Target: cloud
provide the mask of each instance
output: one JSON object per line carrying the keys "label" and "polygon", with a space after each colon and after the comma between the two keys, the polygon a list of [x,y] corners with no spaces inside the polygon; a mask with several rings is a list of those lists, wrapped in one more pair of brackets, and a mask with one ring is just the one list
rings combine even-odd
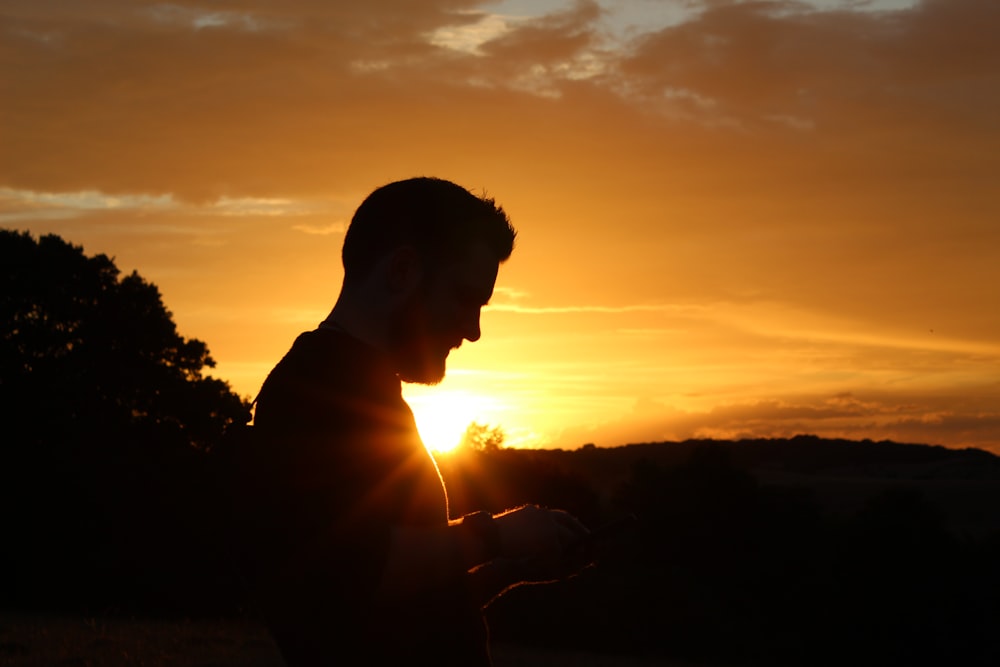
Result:
{"label": "cloud", "polygon": [[816,357],[818,348],[841,355],[879,356],[886,361],[905,355],[922,355],[929,359],[974,360],[978,363],[1000,364],[1000,344],[993,340],[950,334],[922,328],[884,326],[874,329],[864,321],[830,314],[814,307],[768,300],[748,298],[740,301],[706,301],[699,303],[652,303],[540,305],[526,304],[522,298],[511,298],[498,289],[497,300],[486,307],[487,311],[511,316],[524,315],[576,317],[573,321],[593,332],[601,327],[623,334],[647,338],[693,331],[695,337],[724,333],[731,339],[741,339],[743,345],[764,346],[790,351],[806,348]]}
{"label": "cloud", "polygon": [[633,304],[612,306],[596,305],[534,306],[523,305],[512,303],[492,303],[485,307],[490,311],[526,314],[614,314],[637,313],[662,313],[691,316],[704,312],[705,306],[687,305],[657,304]]}
{"label": "cloud", "polygon": [[228,216],[263,216],[267,217],[282,216],[299,216],[309,214],[313,212],[306,203],[284,198],[271,198],[249,197],[237,198],[221,197],[211,205],[211,209],[221,215]]}
{"label": "cloud", "polygon": [[[150,12],[126,2],[93,2],[85,13],[65,4],[14,2],[6,6],[0,29],[6,36],[5,97],[18,103],[3,105],[0,115],[4,128],[0,177],[15,186],[46,190],[148,191],[163,185],[185,197],[217,197],[227,189],[235,196],[260,196],[262,186],[280,175],[302,147],[314,142],[313,159],[327,150],[326,161],[344,152],[330,149],[330,140],[315,142],[313,130],[339,143],[346,134],[329,110],[363,109],[371,101],[348,64],[354,61],[428,56],[433,48],[419,35],[443,21],[444,10],[431,3],[382,3],[362,9],[352,3],[299,2],[265,8],[238,3],[216,3],[211,13],[179,2]],[[24,37],[25,33],[48,35],[46,41]],[[267,30],[247,30],[250,24],[268,26]],[[217,17],[200,30],[193,24]]]}
{"label": "cloud", "polygon": [[[89,3],[87,13],[65,3],[16,1],[6,4],[0,30],[5,36],[4,104],[0,110],[0,180],[10,187],[47,191],[155,192],[164,188],[182,198],[315,196],[319,192],[365,190],[387,162],[373,154],[395,154],[397,163],[436,162],[466,148],[471,129],[482,149],[512,158],[534,152],[547,165],[575,142],[600,140],[591,133],[608,133],[620,145],[637,131],[652,151],[668,150],[697,176],[697,152],[716,148],[717,134],[704,135],[705,146],[692,143],[692,129],[636,122],[635,113],[664,112],[676,122],[761,131],[772,137],[811,131],[823,140],[809,148],[826,159],[816,177],[845,173],[844,159],[861,151],[873,158],[856,176],[862,177],[888,167],[913,170],[928,164],[977,162],[980,174],[995,173],[995,152],[983,148],[995,139],[1000,49],[988,27],[997,21],[997,4],[971,0],[929,1],[911,10],[892,12],[820,11],[796,3],[707,3],[692,19],[623,42],[607,40],[612,8],[582,1],[563,11],[506,24],[504,30],[474,2],[333,3],[301,0],[273,6],[236,2],[144,5],[110,0]],[[759,160],[771,165],[801,159],[795,144],[772,144],[766,155],[737,135],[729,152],[734,173]],[[464,51],[438,46],[442,29],[474,29],[477,12],[489,26]]]}
{"label": "cloud", "polygon": [[812,434],[830,438],[889,440],[925,444],[977,447],[1000,453],[1000,412],[995,401],[1000,397],[1000,385],[980,387],[981,399],[970,404],[965,394],[843,393],[830,396],[802,395],[723,405],[704,411],[685,411],[648,399],[639,399],[632,410],[617,420],[585,428],[569,429],[554,439],[553,446],[575,447],[586,442],[595,442],[602,446],[615,446],[628,443],[707,438],[716,439],[741,439],[779,437]]}
{"label": "cloud", "polygon": [[28,222],[34,220],[68,219],[103,213],[172,214],[196,216],[251,217],[303,216],[316,214],[329,207],[329,203],[300,201],[284,198],[243,197],[237,198],[223,196],[212,202],[196,203],[180,201],[172,194],[118,193],[114,194],[93,190],[66,192],[43,192],[0,187],[0,222]]}
{"label": "cloud", "polygon": [[460,24],[443,26],[433,31],[427,38],[430,43],[441,47],[478,56],[483,56],[482,45],[498,38],[512,29],[512,24],[519,20],[517,17],[509,17],[492,14],[482,14],[475,12],[458,16],[464,19]]}
{"label": "cloud", "polygon": [[[791,128],[820,127],[835,132],[863,132],[867,140],[876,139],[872,130],[889,131],[881,141],[891,140],[929,126],[941,127],[961,117],[972,126],[950,128],[967,136],[993,126],[990,118],[1000,99],[997,85],[1000,50],[988,27],[1000,19],[1000,8],[973,0],[929,0],[907,10],[893,12],[819,11],[804,3],[736,2],[707,3],[697,18],[641,38],[633,55],[621,60],[620,71],[629,88],[647,102],[674,109],[688,107],[691,116],[736,118],[746,127],[759,127],[762,121],[794,118]],[[713,109],[689,104],[686,98],[669,94],[677,89],[687,91],[689,100],[713,99]]]}
{"label": "cloud", "polygon": [[228,29],[240,31],[255,32],[271,29],[280,29],[292,27],[291,22],[271,20],[265,15],[242,8],[221,10],[175,4],[159,3],[140,11],[155,22],[167,25],[177,25],[196,31],[207,29]]}
{"label": "cloud", "polygon": [[178,202],[170,195],[127,194],[113,195],[94,190],[88,190],[72,192],[42,192],[4,187],[0,187],[0,223],[20,222],[38,219],[49,220],[74,218],[95,211],[118,211],[127,210],[150,211],[166,211],[178,208]]}
{"label": "cloud", "polygon": [[332,234],[342,234],[346,232],[348,223],[344,221],[338,221],[323,225],[311,225],[301,224],[292,226],[292,229],[308,234],[324,236]]}
{"label": "cloud", "polygon": [[515,302],[520,301],[528,297],[531,294],[526,290],[502,284],[497,284],[494,289],[492,300],[498,300],[504,302]]}
{"label": "cloud", "polygon": [[579,0],[570,9],[548,15],[533,21],[521,23],[481,46],[481,50],[489,57],[490,77],[514,89],[552,98],[561,98],[563,82],[591,80],[606,72],[608,55],[602,47],[602,38],[597,25],[604,12],[598,3],[592,0]]}

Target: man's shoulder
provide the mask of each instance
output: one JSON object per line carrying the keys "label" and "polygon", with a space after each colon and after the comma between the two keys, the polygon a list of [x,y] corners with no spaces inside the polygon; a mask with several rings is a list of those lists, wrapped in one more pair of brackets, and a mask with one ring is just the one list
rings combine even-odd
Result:
{"label": "man's shoulder", "polygon": [[299,334],[288,351],[275,368],[282,369],[301,365],[305,368],[315,367],[317,363],[335,362],[337,358],[344,355],[345,348],[349,342],[346,337],[339,334],[321,329],[317,329]]}
{"label": "man's shoulder", "polygon": [[321,407],[329,409],[343,403],[346,407],[359,399],[371,400],[399,392],[399,381],[372,348],[343,332],[317,329],[299,335],[290,349],[267,377],[258,396],[258,415],[277,408],[280,412],[313,413]]}
{"label": "man's shoulder", "polygon": [[376,373],[380,370],[376,353],[362,342],[341,331],[318,329],[299,334],[289,350],[277,365],[269,376],[267,380],[300,377],[306,378],[315,377],[333,381],[340,377],[349,377]]}

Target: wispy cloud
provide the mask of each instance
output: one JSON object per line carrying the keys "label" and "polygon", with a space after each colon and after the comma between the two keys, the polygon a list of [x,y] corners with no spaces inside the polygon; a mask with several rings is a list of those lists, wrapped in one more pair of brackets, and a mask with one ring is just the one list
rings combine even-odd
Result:
{"label": "wispy cloud", "polygon": [[677,409],[667,404],[649,400],[637,401],[632,410],[622,414],[619,419],[587,427],[567,429],[552,442],[558,446],[574,447],[587,442],[596,442],[603,446],[615,446],[628,443],[699,438],[732,439],[782,437],[810,434],[833,438],[889,440],[930,444],[946,443],[988,449],[1000,454],[1000,410],[986,406],[1000,394],[1000,387],[982,387],[986,392],[981,400],[969,406],[960,394],[928,394],[844,393],[833,395],[795,395],[718,406],[705,411]]}
{"label": "wispy cloud", "polygon": [[323,225],[315,225],[297,224],[292,226],[292,229],[308,234],[324,236],[334,234],[342,234],[346,232],[349,223],[343,221],[338,221]]}
{"label": "wispy cloud", "polygon": [[89,212],[130,210],[153,211],[176,210],[180,206],[171,194],[150,195],[146,194],[109,194],[96,190],[85,190],[70,192],[44,192],[6,187],[0,187],[0,222],[9,222],[36,219],[62,219],[75,217]]}
{"label": "wispy cloud", "polygon": [[691,305],[659,304],[599,305],[532,306],[509,303],[492,303],[485,307],[491,311],[527,314],[587,314],[658,313],[692,316],[704,313],[706,309],[704,306]]}
{"label": "wispy cloud", "polygon": [[93,189],[67,192],[48,192],[1,187],[0,192],[0,222],[17,222],[37,220],[68,219],[101,212],[174,213],[203,216],[245,217],[294,217],[314,214],[323,209],[318,203],[284,198],[247,197],[220,197],[214,201],[203,203],[179,200],[174,194],[108,193]]}
{"label": "wispy cloud", "polygon": [[428,41],[432,44],[444,48],[477,56],[482,56],[481,46],[486,43],[501,36],[510,30],[513,23],[524,19],[494,14],[482,14],[478,12],[463,12],[456,15],[463,18],[462,24],[454,25],[447,25],[436,29],[428,35]]}
{"label": "wispy cloud", "polygon": [[500,284],[502,285],[496,285],[494,292],[494,298],[516,301],[523,299],[529,296],[530,292],[526,290]]}
{"label": "wispy cloud", "polygon": [[250,197],[238,198],[222,197],[210,205],[210,209],[223,216],[263,216],[267,217],[280,216],[300,216],[314,212],[310,206],[305,202],[282,198],[270,198]]}
{"label": "wispy cloud", "polygon": [[750,338],[756,339],[756,348],[768,344],[787,351],[801,346],[874,351],[878,350],[947,355],[954,355],[958,358],[976,358],[982,363],[1000,365],[1000,344],[994,340],[960,336],[925,328],[907,330],[900,327],[873,327],[863,319],[853,319],[815,308],[807,309],[791,304],[757,300],[739,301],[709,301],[699,304],[683,303],[601,305],[533,305],[505,301],[488,305],[487,311],[520,315],[618,316],[612,329],[618,333],[651,339],[667,335],[691,337],[704,336],[709,326],[714,331],[738,332],[748,344]]}
{"label": "wispy cloud", "polygon": [[142,13],[157,23],[183,26],[195,31],[210,29],[225,29],[254,32],[270,29],[286,28],[293,24],[286,19],[277,20],[264,14],[250,10],[208,9],[165,3],[160,3],[145,9]]}

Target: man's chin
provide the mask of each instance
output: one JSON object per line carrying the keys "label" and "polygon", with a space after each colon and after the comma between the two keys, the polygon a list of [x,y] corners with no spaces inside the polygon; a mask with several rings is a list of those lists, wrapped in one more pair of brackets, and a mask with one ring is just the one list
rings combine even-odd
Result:
{"label": "man's chin", "polygon": [[439,384],[443,381],[445,374],[443,373],[432,374],[423,374],[417,375],[405,373],[401,373],[399,376],[402,381],[409,383],[425,385],[431,386]]}
{"label": "man's chin", "polygon": [[439,360],[429,361],[418,365],[414,364],[399,368],[398,375],[403,382],[427,385],[436,385],[443,381],[446,373],[446,364],[444,359]]}

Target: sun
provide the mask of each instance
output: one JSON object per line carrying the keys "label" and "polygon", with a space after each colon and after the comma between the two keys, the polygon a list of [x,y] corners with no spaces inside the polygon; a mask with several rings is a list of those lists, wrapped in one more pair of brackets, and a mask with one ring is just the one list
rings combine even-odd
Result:
{"label": "sun", "polygon": [[474,421],[482,421],[484,409],[489,399],[463,390],[440,390],[419,393],[406,397],[413,411],[419,432],[427,449],[436,452],[446,452],[457,446],[470,423]]}

